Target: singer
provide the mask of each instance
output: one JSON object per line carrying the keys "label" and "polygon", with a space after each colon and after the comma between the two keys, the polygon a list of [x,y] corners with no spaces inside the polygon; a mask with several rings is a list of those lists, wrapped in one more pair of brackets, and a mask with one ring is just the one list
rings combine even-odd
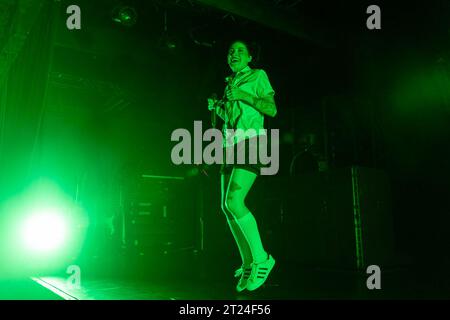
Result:
{"label": "singer", "polygon": [[[246,159],[244,164],[237,164],[235,160],[229,164],[225,161],[221,168],[221,206],[238,247],[242,262],[241,267],[236,270],[235,277],[239,278],[236,288],[238,292],[245,290],[253,291],[262,286],[267,279],[275,264],[275,259],[265,251],[254,215],[250,212],[245,203],[246,197],[260,171],[261,163],[250,163],[248,156],[250,146],[265,147],[250,142],[255,139],[259,140],[257,135],[264,135],[264,116],[274,117],[277,112],[274,96],[275,93],[265,71],[261,69],[252,69],[249,65],[253,59],[249,45],[244,41],[238,40],[232,42],[228,50],[227,61],[232,73],[226,80],[226,86],[224,96],[221,104],[215,99],[208,99],[208,108],[224,120],[223,130],[224,150],[226,155],[228,148],[240,149],[245,148]],[[228,134],[227,128],[234,129],[232,135]]]}

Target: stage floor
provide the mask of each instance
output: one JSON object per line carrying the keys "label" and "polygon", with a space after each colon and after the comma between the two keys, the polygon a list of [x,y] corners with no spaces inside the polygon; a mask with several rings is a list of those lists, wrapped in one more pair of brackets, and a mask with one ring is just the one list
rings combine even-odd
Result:
{"label": "stage floor", "polygon": [[366,277],[361,275],[339,273],[327,271],[300,271],[299,279],[291,281],[280,281],[280,277],[275,277],[261,288],[253,292],[236,293],[234,289],[235,281],[232,277],[226,281],[218,281],[214,283],[212,279],[187,279],[183,281],[170,280],[161,278],[136,280],[123,278],[83,278],[79,289],[69,288],[65,277],[48,277],[32,278],[36,283],[47,289],[47,299],[53,298],[69,300],[337,300],[406,299],[450,299],[450,292],[448,283],[444,281],[437,281],[423,282],[413,275],[402,270],[384,274],[381,290],[368,290],[365,281]]}
{"label": "stage floor", "polygon": [[48,272],[37,275],[27,275],[19,279],[0,278],[0,300],[7,300],[50,300],[54,299],[75,300],[344,300],[403,299],[450,299],[450,279],[447,266],[423,268],[403,267],[386,267],[381,269],[381,290],[369,290],[367,284],[368,274],[364,271],[358,272],[332,268],[305,267],[279,258],[277,263],[265,285],[256,291],[237,293],[235,287],[237,280],[234,276],[234,269],[239,261],[225,256],[221,259],[212,257],[203,258],[188,254],[169,256],[124,256],[119,259],[100,258],[84,261],[80,259],[76,265],[80,267],[80,288],[71,288],[66,280],[70,277],[65,267],[57,272]]}
{"label": "stage floor", "polygon": [[0,279],[0,300],[65,300],[62,296],[52,291],[30,278],[14,278],[12,279]]}

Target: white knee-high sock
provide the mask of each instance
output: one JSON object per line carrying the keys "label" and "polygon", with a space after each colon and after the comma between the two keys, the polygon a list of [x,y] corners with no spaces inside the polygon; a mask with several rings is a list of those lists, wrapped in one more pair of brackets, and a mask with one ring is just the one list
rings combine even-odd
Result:
{"label": "white knee-high sock", "polygon": [[241,229],[235,219],[227,219],[228,223],[237,245],[240,253],[243,265],[248,266],[252,263],[253,260],[251,251],[246,239]]}
{"label": "white knee-high sock", "polygon": [[251,251],[254,263],[259,263],[267,260],[268,256],[267,252],[264,249],[260,236],[256,220],[251,212],[242,217],[236,220],[237,223],[241,229],[246,239]]}

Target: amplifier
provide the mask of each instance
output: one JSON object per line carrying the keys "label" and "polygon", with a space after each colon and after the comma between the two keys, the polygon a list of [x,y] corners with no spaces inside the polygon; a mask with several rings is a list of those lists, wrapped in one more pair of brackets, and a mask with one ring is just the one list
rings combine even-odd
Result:
{"label": "amplifier", "polygon": [[196,247],[199,216],[197,211],[196,190],[193,181],[180,177],[141,175],[138,179],[134,179],[123,188],[122,201],[123,212],[122,243],[128,248],[135,248],[142,252],[149,250],[156,251],[180,250]]}

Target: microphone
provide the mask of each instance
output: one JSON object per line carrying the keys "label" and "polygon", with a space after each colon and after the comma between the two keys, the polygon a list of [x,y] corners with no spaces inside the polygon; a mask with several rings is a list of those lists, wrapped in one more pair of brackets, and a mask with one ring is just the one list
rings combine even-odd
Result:
{"label": "microphone", "polygon": [[[211,111],[211,123],[213,128],[216,128],[217,116],[215,108],[212,110]],[[211,95],[211,99],[216,100],[217,100],[217,95],[218,94],[214,93]]]}

